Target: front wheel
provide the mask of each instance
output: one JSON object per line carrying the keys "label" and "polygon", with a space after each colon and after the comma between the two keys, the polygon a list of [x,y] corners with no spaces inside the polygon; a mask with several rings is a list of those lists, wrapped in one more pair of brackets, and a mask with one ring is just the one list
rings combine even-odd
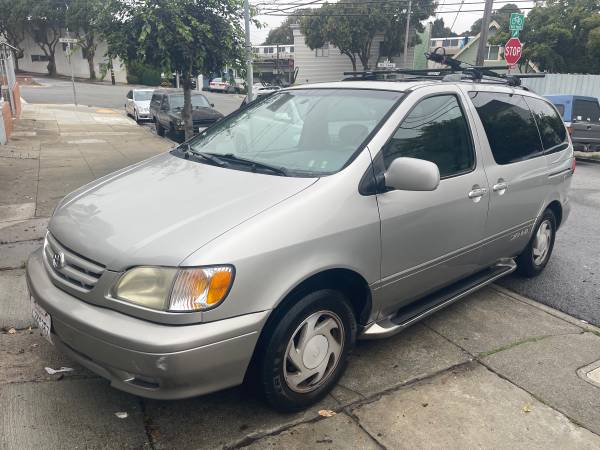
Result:
{"label": "front wheel", "polygon": [[302,409],[317,402],[330,392],[345,370],[348,358],[356,339],[356,322],[353,311],[347,298],[338,291],[326,289],[308,294],[295,303],[281,318],[277,320],[267,336],[258,368],[262,390],[267,401],[276,409],[283,411],[294,411]]}
{"label": "front wheel", "polygon": [[539,275],[546,266],[552,253],[555,240],[556,226],[556,218],[554,214],[551,210],[547,209],[543,213],[534,230],[532,238],[525,249],[517,258],[517,272],[526,277],[533,277]]}
{"label": "front wheel", "polygon": [[163,137],[165,136],[165,130],[158,120],[157,120],[155,124],[156,128],[157,135]]}

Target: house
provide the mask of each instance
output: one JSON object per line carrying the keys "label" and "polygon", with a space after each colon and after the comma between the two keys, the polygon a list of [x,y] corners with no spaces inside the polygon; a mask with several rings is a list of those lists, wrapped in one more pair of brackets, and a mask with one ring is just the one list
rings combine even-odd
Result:
{"label": "house", "polygon": [[[310,49],[306,44],[304,36],[298,24],[292,24],[294,40],[294,62],[297,69],[296,84],[338,81],[344,78],[344,72],[352,71],[353,69],[350,59],[345,55],[340,53],[339,49],[331,44],[325,44],[322,48]],[[369,67],[375,69],[382,58],[380,50],[381,44],[384,40],[384,33],[377,33],[372,44],[369,61]],[[414,48],[409,46],[407,62],[408,68],[414,68]],[[392,58],[390,62],[395,64],[395,68],[403,68],[403,54]],[[357,59],[357,70],[362,70],[362,64]]]}
{"label": "house", "polygon": [[[475,65],[480,38],[480,34],[466,38],[457,37],[459,38],[433,39],[430,40],[430,53],[436,48],[441,47],[445,50],[447,55],[451,55],[454,58],[469,64]],[[504,58],[504,47],[501,45],[492,45],[488,43],[484,55],[484,66],[499,66],[506,65]],[[501,27],[496,21],[492,20],[489,25],[488,39],[495,35]],[[429,61],[428,68],[440,68],[445,66]],[[530,62],[528,72],[534,72],[538,70]],[[503,70],[497,70],[499,73]]]}
{"label": "house", "polygon": [[[25,39],[20,43],[20,47],[24,52],[23,57],[19,59],[18,63],[20,71],[43,74],[47,74],[47,70],[48,58],[28,33],[25,33]],[[101,79],[105,78],[110,79],[109,64],[109,60],[105,55],[107,51],[107,45],[105,41],[100,41],[97,46],[94,58],[94,67],[97,79]],[[73,69],[73,76],[82,78],[89,78],[89,66],[82,47],[75,46],[71,55],[71,61]],[[67,53],[67,44],[58,43],[56,46],[55,59],[57,74],[65,76],[71,76],[71,69],[69,65]],[[113,71],[117,82],[127,82],[125,66],[119,59],[113,60]]]}

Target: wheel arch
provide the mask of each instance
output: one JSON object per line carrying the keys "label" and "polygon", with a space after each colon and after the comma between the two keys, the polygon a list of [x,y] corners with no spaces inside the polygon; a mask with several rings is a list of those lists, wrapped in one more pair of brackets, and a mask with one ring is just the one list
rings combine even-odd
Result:
{"label": "wheel arch", "polygon": [[563,209],[561,203],[557,200],[553,200],[553,201],[549,203],[545,209],[549,209],[550,210],[554,213],[556,220],[556,229],[558,230],[562,222],[563,214]]}

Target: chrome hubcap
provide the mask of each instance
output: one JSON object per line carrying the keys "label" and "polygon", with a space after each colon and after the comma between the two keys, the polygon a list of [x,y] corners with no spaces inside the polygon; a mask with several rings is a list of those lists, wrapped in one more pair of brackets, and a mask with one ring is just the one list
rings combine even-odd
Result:
{"label": "chrome hubcap", "polygon": [[330,311],[320,311],[311,315],[302,322],[294,332],[288,344],[283,365],[285,381],[290,389],[296,392],[305,393],[313,391],[323,384],[333,372],[339,361],[344,343],[344,329],[340,318],[334,313]]}
{"label": "chrome hubcap", "polygon": [[550,222],[548,220],[544,220],[540,225],[536,234],[533,244],[533,260],[534,264],[539,265],[543,264],[547,257],[550,246],[552,234],[552,230]]}

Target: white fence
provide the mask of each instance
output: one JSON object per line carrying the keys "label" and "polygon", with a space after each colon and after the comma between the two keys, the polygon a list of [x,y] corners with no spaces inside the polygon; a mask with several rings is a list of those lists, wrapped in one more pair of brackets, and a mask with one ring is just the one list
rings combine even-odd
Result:
{"label": "white fence", "polygon": [[540,95],[565,94],[589,96],[600,98],[600,75],[564,74],[548,74],[543,78],[531,78],[522,80],[522,84]]}

